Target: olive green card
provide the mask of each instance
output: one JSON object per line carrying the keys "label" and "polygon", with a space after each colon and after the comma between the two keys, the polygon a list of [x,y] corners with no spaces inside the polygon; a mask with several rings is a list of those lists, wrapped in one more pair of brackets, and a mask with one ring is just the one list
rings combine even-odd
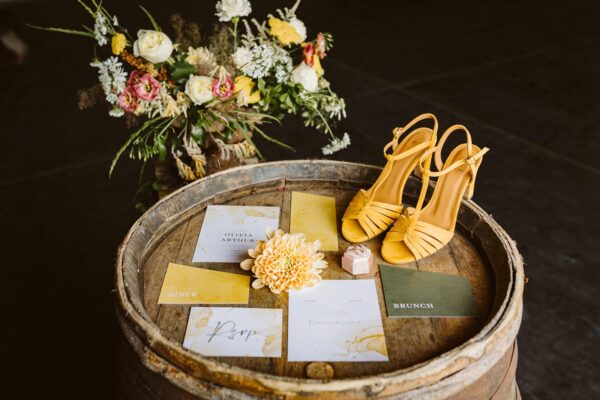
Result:
{"label": "olive green card", "polygon": [[474,301],[470,285],[465,277],[397,267],[384,264],[380,264],[380,271],[388,317],[466,317],[477,316],[477,308]]}

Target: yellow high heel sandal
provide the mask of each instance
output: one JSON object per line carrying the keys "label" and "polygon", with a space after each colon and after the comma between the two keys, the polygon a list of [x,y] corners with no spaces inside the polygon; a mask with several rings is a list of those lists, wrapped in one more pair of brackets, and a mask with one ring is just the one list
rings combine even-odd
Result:
{"label": "yellow high heel sandal", "polygon": [[[355,196],[346,210],[342,219],[342,234],[345,239],[353,243],[359,243],[364,242],[380,234],[389,228],[400,215],[402,210],[402,192],[410,174],[416,167],[421,157],[430,149],[434,147],[437,136],[438,124],[437,120],[433,114],[422,114],[403,127],[394,129],[394,138],[384,148],[384,156],[388,160],[380,176],[370,189],[366,190],[361,189]],[[415,128],[399,143],[400,136],[418,123],[428,119],[433,120],[433,128],[421,127]],[[392,153],[387,153],[391,147]],[[430,158],[432,153],[428,153]]]}
{"label": "yellow high heel sandal", "polygon": [[[447,244],[453,236],[459,208],[463,195],[470,199],[473,195],[477,172],[481,164],[483,155],[488,152],[488,148],[480,148],[472,144],[471,136],[467,128],[461,125],[454,125],[446,130],[435,147],[422,155],[419,165],[422,174],[423,184],[418,201],[413,214],[404,213],[398,219],[384,239],[382,249],[382,257],[388,262],[394,264],[401,264],[421,259],[435,253]],[[441,154],[444,143],[450,134],[460,130],[464,131],[468,141],[455,147],[442,165]],[[429,182],[429,177],[439,177],[432,196],[424,209],[423,205]],[[430,171],[429,165],[432,153],[434,153],[437,172]]]}

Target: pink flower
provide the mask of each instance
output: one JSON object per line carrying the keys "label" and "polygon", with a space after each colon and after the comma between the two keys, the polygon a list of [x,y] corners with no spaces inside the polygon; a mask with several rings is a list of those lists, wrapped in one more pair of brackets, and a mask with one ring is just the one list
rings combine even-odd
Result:
{"label": "pink flower", "polygon": [[134,91],[131,87],[126,87],[123,92],[119,94],[118,99],[118,104],[124,111],[132,113],[136,112],[137,106],[137,99],[136,95]]}
{"label": "pink flower", "polygon": [[325,37],[322,32],[317,35],[316,44],[316,51],[320,59],[321,59],[325,58],[326,54],[326,41]]}
{"label": "pink flower", "polygon": [[142,72],[138,70],[135,70],[131,72],[129,77],[128,79],[127,86],[131,87],[132,88],[137,84],[138,84],[143,74]]}
{"label": "pink flower", "polygon": [[234,85],[231,77],[227,76],[227,77],[219,79],[215,79],[213,82],[212,89],[213,95],[223,101],[228,99],[232,96],[234,89]]}
{"label": "pink flower", "polygon": [[138,82],[133,85],[133,88],[138,98],[148,101],[154,100],[158,96],[161,87],[159,82],[149,74],[145,74],[140,78]]}

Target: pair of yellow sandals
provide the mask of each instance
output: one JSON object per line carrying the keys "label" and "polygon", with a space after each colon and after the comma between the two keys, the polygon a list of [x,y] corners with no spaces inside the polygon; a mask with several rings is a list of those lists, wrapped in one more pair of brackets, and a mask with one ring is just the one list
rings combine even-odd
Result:
{"label": "pair of yellow sandals", "polygon": [[[422,114],[414,119],[405,126],[394,130],[394,139],[384,147],[384,156],[388,161],[380,176],[370,189],[359,191],[350,203],[343,217],[342,224],[342,233],[345,239],[353,243],[361,243],[381,234],[391,227],[383,241],[381,252],[384,259],[389,263],[398,264],[412,262],[433,254],[446,245],[453,236],[462,195],[470,199],[473,195],[476,176],[484,154],[490,150],[472,144],[471,135],[464,125],[453,125],[444,132],[437,142],[438,121],[433,114]],[[422,176],[422,188],[415,208],[405,208],[402,203],[403,189],[412,171]],[[461,130],[466,134],[467,142],[456,146],[442,164],[441,150],[449,135]],[[434,191],[426,206],[424,204],[430,177],[438,177]],[[433,127],[413,127],[421,121],[433,121]],[[433,157],[437,171],[432,171],[430,167]],[[401,142],[400,136],[411,130]]]}

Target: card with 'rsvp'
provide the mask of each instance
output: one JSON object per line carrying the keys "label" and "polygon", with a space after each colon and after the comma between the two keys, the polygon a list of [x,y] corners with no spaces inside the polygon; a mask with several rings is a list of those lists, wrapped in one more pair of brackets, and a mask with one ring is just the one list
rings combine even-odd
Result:
{"label": "card with 'rsvp'", "polygon": [[186,333],[183,343],[183,347],[197,352],[206,356],[232,356],[255,357],[281,357],[282,339],[282,309],[276,309],[215,307],[191,307]]}

